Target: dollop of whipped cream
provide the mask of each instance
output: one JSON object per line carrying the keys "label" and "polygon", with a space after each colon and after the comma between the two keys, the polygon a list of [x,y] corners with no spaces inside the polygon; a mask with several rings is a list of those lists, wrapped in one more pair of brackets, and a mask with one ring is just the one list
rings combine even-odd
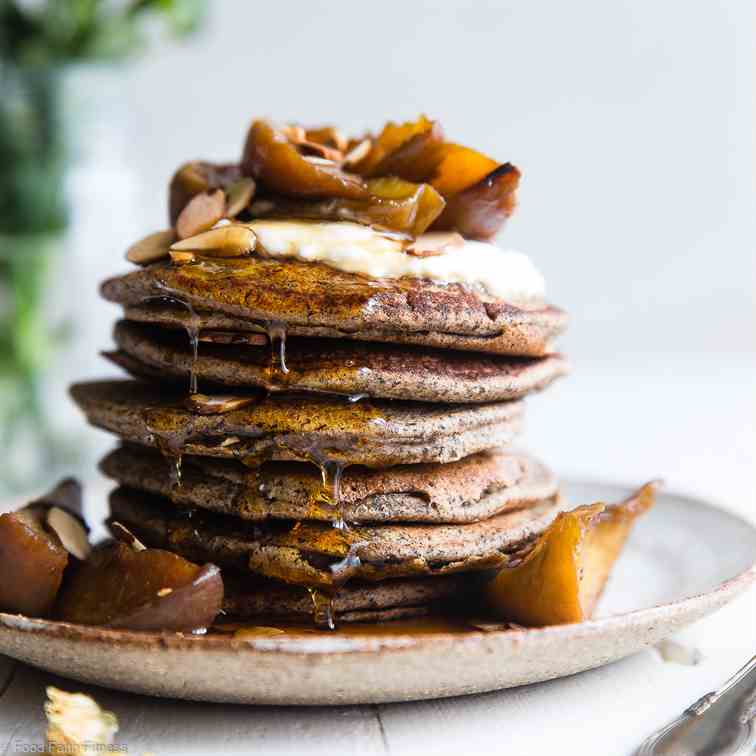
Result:
{"label": "dollop of whipped cream", "polygon": [[402,241],[362,225],[350,222],[323,222],[276,220],[263,220],[246,224],[257,234],[259,251],[270,257],[295,258],[302,261],[319,262],[342,271],[362,274],[375,279],[408,277],[428,280],[441,284],[458,284],[508,302],[525,303],[543,300],[545,293],[544,278],[527,256],[514,250],[505,250],[492,243],[468,240],[459,246],[450,247],[441,254],[427,257],[417,257],[404,253]]}

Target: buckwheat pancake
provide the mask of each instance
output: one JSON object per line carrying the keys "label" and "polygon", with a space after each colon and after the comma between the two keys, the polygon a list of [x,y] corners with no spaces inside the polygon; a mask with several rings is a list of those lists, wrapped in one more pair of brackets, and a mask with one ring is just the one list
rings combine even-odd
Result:
{"label": "buckwheat pancake", "polygon": [[176,304],[192,307],[202,327],[235,331],[265,331],[272,321],[283,325],[289,335],[412,344],[522,356],[541,356],[551,351],[551,341],[566,328],[566,313],[543,302],[514,305],[454,284],[443,285],[424,279],[371,279],[359,274],[341,271],[319,263],[294,260],[279,261],[251,255],[176,266],[162,261],[103,282],[101,292],[105,299],[126,306],[128,319],[156,321],[149,305],[144,316],[141,308],[158,298],[174,306],[163,309],[162,322],[182,319]]}
{"label": "buckwheat pancake", "polygon": [[250,464],[270,460],[283,461],[306,460],[324,464],[330,461],[374,467],[431,462],[450,462],[480,451],[506,445],[514,439],[521,427],[523,404],[518,401],[471,405],[448,405],[387,401],[350,402],[344,399],[311,395],[272,394],[264,400],[224,414],[202,415],[185,408],[186,388],[149,384],[136,381],[113,380],[75,384],[71,390],[72,397],[85,413],[90,423],[113,433],[128,441],[161,449],[170,453],[241,459]]}
{"label": "buckwheat pancake", "polygon": [[[419,578],[405,578],[376,582],[349,581],[336,592],[332,599],[332,609],[338,623],[386,621],[396,619],[423,616],[441,611],[447,607],[456,607],[466,601],[469,595],[471,584],[480,579],[480,575],[468,573]],[[224,570],[223,576],[225,592],[224,611],[227,619],[255,619],[258,623],[268,620],[312,622],[313,602],[307,588],[247,574],[246,578]]]}
{"label": "buckwheat pancake", "polygon": [[374,581],[400,577],[440,575],[498,567],[523,551],[533,539],[547,527],[558,511],[557,498],[544,500],[528,508],[503,513],[479,522],[459,525],[415,524],[359,525],[346,530],[336,529],[330,523],[274,521],[256,523],[194,509],[181,511],[166,498],[121,486],[110,495],[111,519],[122,523],[147,545],[169,549],[193,561],[214,563],[226,569],[249,571],[286,582],[329,590],[353,578]]}
{"label": "buckwheat pancake", "polygon": [[139,362],[169,378],[188,378],[192,370],[200,383],[230,387],[277,387],[291,390],[324,392],[403,400],[456,403],[490,402],[521,398],[529,393],[543,388],[567,372],[566,360],[558,354],[537,358],[509,357],[399,345],[360,343],[330,339],[288,339],[285,346],[285,371],[279,364],[280,356],[271,354],[271,345],[200,343],[196,358],[189,337],[185,332],[120,320],[114,330],[115,342],[122,351]]}
{"label": "buckwheat pancake", "polygon": [[[378,470],[355,466],[345,469],[339,485],[339,510],[348,523],[387,522],[465,523],[484,519],[504,511],[527,507],[558,493],[555,476],[542,464],[524,453],[495,450],[475,454],[445,465],[437,464],[404,465]],[[101,461],[100,468],[104,474],[124,485],[161,495],[184,507],[197,507],[253,521],[280,519],[333,521],[334,507],[319,503],[323,493],[322,476],[314,465],[306,463],[267,463],[253,470],[235,461],[187,456],[182,461],[182,485],[177,485],[170,472],[171,463],[158,453],[146,448],[129,445],[112,451]]]}

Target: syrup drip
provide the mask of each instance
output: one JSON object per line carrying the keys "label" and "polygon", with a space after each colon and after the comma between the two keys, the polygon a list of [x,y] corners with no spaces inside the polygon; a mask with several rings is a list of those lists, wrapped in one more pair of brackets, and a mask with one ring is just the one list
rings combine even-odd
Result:
{"label": "syrup drip", "polygon": [[[346,555],[341,559],[330,565],[333,590],[336,591],[348,581],[361,564],[359,551],[365,544],[364,540],[350,544],[348,534],[350,530],[344,514],[341,487],[341,481],[345,466],[343,462],[330,455],[327,450],[311,442],[308,446],[304,447],[279,441],[280,446],[290,451],[298,457],[317,466],[320,472],[321,480],[317,490],[311,495],[310,508],[312,516],[323,513],[329,514],[332,527],[333,543],[338,542],[349,543]],[[315,588],[308,588],[313,604],[313,622],[319,628],[336,629],[336,618],[332,597]],[[294,527],[295,530],[302,523],[298,523]]]}
{"label": "syrup drip", "polygon": [[339,587],[344,584],[361,565],[361,560],[357,551],[366,544],[363,540],[350,546],[349,552],[343,559],[335,563],[330,566],[334,584]]}
{"label": "syrup drip", "polygon": [[189,318],[184,324],[187,335],[189,339],[192,352],[192,358],[190,367],[189,382],[189,393],[194,394],[198,393],[198,385],[196,373],[196,364],[198,359],[198,355],[200,335],[200,319],[191,303],[177,292],[166,287],[162,286],[166,293],[162,295],[149,297],[145,299],[145,303],[154,302],[173,303],[185,308],[189,314]]}
{"label": "syrup drip", "polygon": [[199,331],[198,322],[195,315],[191,326],[187,326],[187,333],[190,339],[192,352],[192,359],[190,368],[189,383],[189,393],[193,395],[198,393],[198,385],[196,371],[196,364],[198,359]]}
{"label": "syrup drip", "polygon": [[338,531],[346,532],[349,528],[344,515],[341,493],[341,481],[345,467],[344,463],[328,455],[326,451],[313,443],[303,449],[280,440],[279,446],[288,450],[301,459],[315,465],[320,470],[321,484],[311,497],[310,508],[313,513],[326,512],[330,517],[331,523]]}
{"label": "syrup drip", "polygon": [[182,487],[182,473],[183,455],[180,451],[173,459],[173,463],[170,467],[171,475],[171,482],[173,487]]}
{"label": "syrup drip", "polygon": [[266,328],[271,348],[270,363],[270,376],[272,384],[276,385],[276,378],[289,373],[289,370],[286,364],[286,327],[284,323],[280,321],[269,321]]}
{"label": "syrup drip", "polygon": [[313,620],[316,627],[332,631],[337,628],[334,619],[333,598],[315,588],[307,588],[312,601],[313,609]]}
{"label": "syrup drip", "polygon": [[343,531],[348,529],[341,504],[341,483],[344,467],[342,463],[330,459],[319,462],[322,483],[322,487],[318,493],[318,500],[334,510],[334,517],[332,524],[334,528]]}
{"label": "syrup drip", "polygon": [[143,414],[143,420],[148,431],[153,437],[155,445],[162,455],[170,464],[171,485],[181,487],[182,483],[182,470],[183,452],[187,438],[191,432],[191,423],[185,423],[178,422],[169,414],[156,410],[146,410]]}

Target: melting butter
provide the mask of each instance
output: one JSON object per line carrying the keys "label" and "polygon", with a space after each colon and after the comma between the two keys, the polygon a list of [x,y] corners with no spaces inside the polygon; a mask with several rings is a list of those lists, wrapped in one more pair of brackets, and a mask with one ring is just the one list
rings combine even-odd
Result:
{"label": "melting butter", "polygon": [[493,243],[467,240],[461,246],[452,248],[440,255],[428,257],[415,257],[404,253],[402,241],[356,223],[277,220],[262,220],[246,224],[257,234],[258,252],[274,258],[290,257],[307,262],[319,262],[346,272],[359,273],[376,279],[406,277],[430,280],[442,284],[458,284],[484,292],[495,298],[518,303],[525,303],[542,300],[545,294],[544,278],[526,255],[516,251],[502,249]]}

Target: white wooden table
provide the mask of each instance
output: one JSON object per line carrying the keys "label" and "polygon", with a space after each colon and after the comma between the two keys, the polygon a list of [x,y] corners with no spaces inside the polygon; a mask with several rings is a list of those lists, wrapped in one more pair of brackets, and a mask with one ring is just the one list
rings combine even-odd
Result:
{"label": "white wooden table", "polygon": [[[676,640],[701,650],[703,662],[693,667],[662,661],[656,650],[648,650],[604,668],[542,684],[466,698],[393,705],[312,709],[262,708],[200,704],[160,700],[96,689],[62,680],[0,657],[0,754],[22,753],[41,743],[44,731],[43,701],[45,685],[89,692],[106,708],[116,712],[122,726],[117,740],[134,754],[246,753],[257,754],[428,754],[505,753],[512,756],[581,752],[582,756],[628,756],[646,736],[708,690],[717,687],[756,650],[756,592],[750,591],[731,605],[680,634]],[[587,367],[547,395],[533,399],[528,444],[563,473],[635,483],[662,473],[670,488],[704,496],[753,518],[754,425],[753,362],[718,364],[709,373],[706,364],[698,361],[653,376]]]}

